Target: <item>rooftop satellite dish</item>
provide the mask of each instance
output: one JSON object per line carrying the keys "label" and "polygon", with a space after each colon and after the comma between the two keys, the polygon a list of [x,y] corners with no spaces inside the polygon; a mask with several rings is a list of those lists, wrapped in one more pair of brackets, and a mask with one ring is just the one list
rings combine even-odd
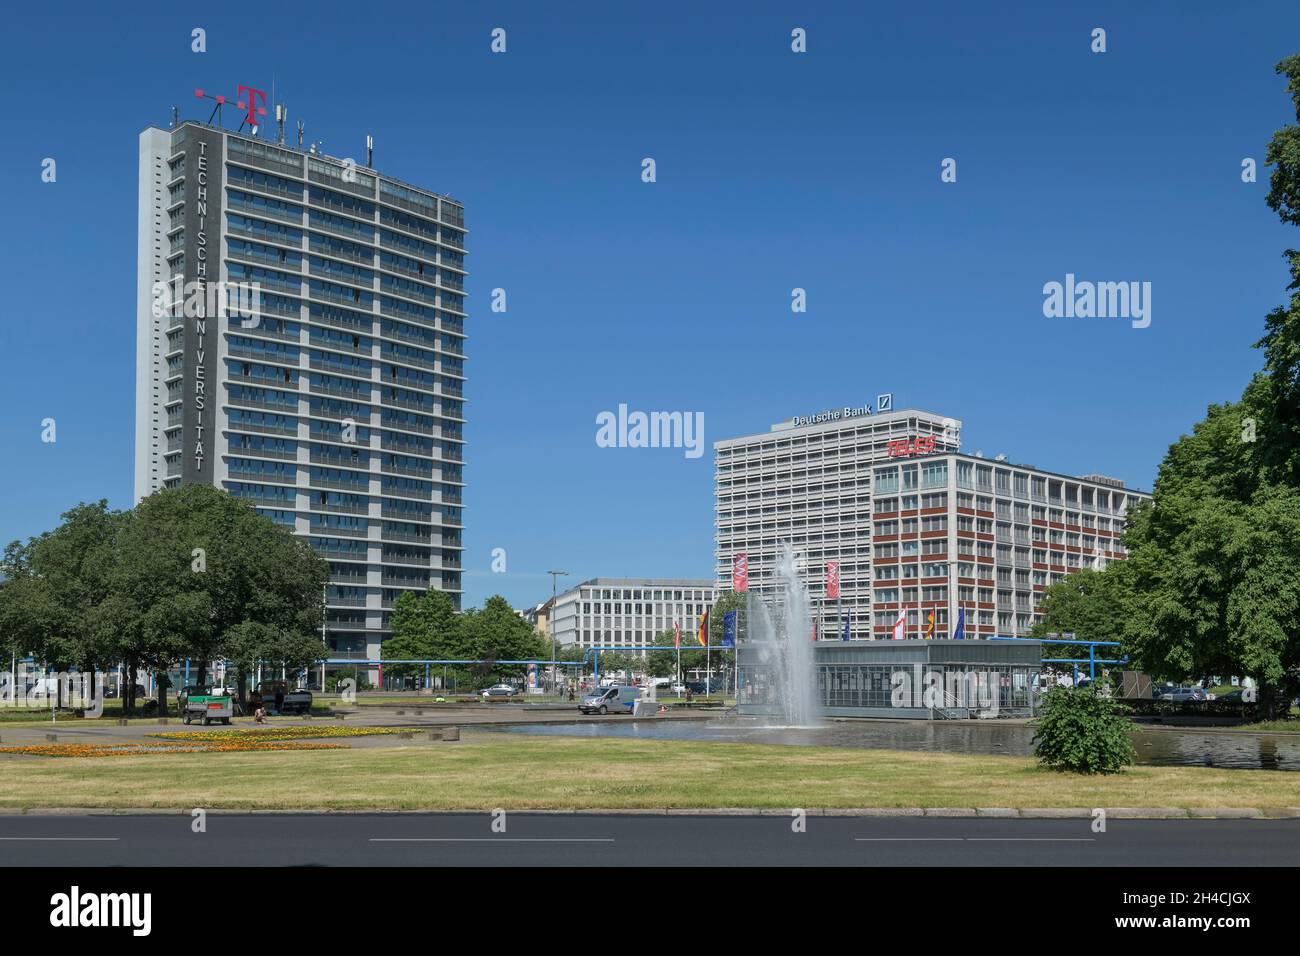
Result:
{"label": "rooftop satellite dish", "polygon": [[981,460],[984,456],[982,450],[978,450],[974,453],[976,458],[981,458]]}
{"label": "rooftop satellite dish", "polygon": [[1002,462],[1006,461],[1007,457],[1005,453],[1000,453],[995,456],[995,461]]}

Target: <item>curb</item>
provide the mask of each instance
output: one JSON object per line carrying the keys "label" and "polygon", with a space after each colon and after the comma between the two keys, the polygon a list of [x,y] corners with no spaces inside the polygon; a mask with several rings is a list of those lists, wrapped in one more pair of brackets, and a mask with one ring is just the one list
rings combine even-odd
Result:
{"label": "curb", "polygon": [[1115,808],[1106,808],[1106,816],[1117,819],[1165,819],[1188,818],[1188,809],[1182,808],[1157,807],[1149,808],[1117,807]]}
{"label": "curb", "polygon": [[[1092,818],[1094,811],[1089,808],[932,807],[823,808],[726,808],[519,808],[507,810],[511,814],[537,816],[577,816],[758,817],[790,818],[796,809],[811,817],[895,818],[899,817],[1036,819],[1069,819]],[[1103,810],[1111,819],[1235,819],[1300,819],[1300,807],[1269,808],[1237,807],[1201,808],[1150,807],[1110,807]],[[294,815],[345,816],[430,815],[478,816],[491,813],[495,808],[475,809],[255,809],[203,808],[208,815],[284,816]],[[0,809],[0,818],[29,816],[189,816],[194,808],[61,808]]]}

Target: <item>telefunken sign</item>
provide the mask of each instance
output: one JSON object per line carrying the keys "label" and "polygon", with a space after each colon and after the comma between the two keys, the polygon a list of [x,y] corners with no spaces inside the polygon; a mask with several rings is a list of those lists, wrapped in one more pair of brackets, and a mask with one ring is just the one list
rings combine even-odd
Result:
{"label": "telefunken sign", "polygon": [[892,393],[885,393],[877,396],[875,412],[870,404],[856,407],[848,406],[840,408],[833,408],[811,416],[792,416],[792,424],[797,427],[843,420],[885,412],[892,411]]}

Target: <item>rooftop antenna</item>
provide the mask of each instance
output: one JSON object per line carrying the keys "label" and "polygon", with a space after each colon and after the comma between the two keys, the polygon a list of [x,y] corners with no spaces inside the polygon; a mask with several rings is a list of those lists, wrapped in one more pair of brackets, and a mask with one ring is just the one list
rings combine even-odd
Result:
{"label": "rooftop antenna", "polygon": [[282,104],[277,104],[275,116],[278,130],[277,137],[277,144],[283,146],[284,142],[284,124],[287,117],[287,108]]}
{"label": "rooftop antenna", "polygon": [[172,115],[171,128],[175,128],[178,124],[178,106],[173,105],[171,109]]}
{"label": "rooftop antenna", "polygon": [[366,164],[367,168],[372,168],[373,152],[374,141],[372,135],[368,134],[366,138],[367,150],[367,160]]}
{"label": "rooftop antenna", "polygon": [[303,143],[304,124],[302,120],[297,120],[297,144],[300,149]]}
{"label": "rooftop antenna", "polygon": [[222,108],[226,101],[225,96],[206,94],[202,88],[195,88],[195,98],[204,98],[211,99],[216,103],[207,123],[211,127],[213,118],[217,118],[217,125],[222,126],[221,115]]}

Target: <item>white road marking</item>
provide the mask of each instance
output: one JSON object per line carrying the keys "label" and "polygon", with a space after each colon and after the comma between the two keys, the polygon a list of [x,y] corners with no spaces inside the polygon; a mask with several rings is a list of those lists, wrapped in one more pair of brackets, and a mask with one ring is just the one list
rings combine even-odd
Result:
{"label": "white road marking", "polygon": [[526,838],[488,837],[486,838],[370,838],[368,842],[526,842],[555,843],[612,843],[616,841],[612,838]]}
{"label": "white road marking", "polygon": [[117,837],[0,837],[0,841],[63,841],[86,842],[102,842],[107,841],[109,842],[121,840]]}

